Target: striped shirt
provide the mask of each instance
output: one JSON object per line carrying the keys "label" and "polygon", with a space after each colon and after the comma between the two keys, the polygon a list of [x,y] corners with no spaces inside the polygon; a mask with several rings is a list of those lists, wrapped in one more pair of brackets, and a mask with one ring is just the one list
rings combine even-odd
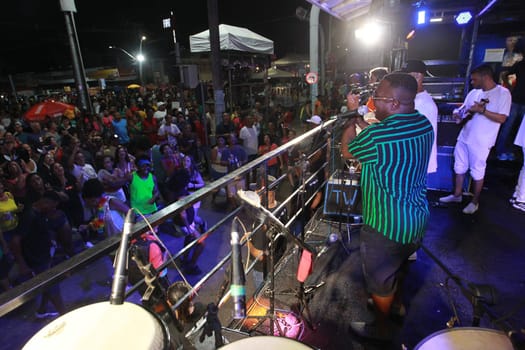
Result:
{"label": "striped shirt", "polygon": [[431,123],[422,115],[417,112],[413,114],[395,114],[376,124],[371,125],[365,129],[348,145],[348,149],[362,164],[361,184],[362,194],[363,222],[380,232],[391,240],[404,244],[410,243],[422,238],[429,215],[428,203],[426,197],[426,186],[427,168],[434,137]]}

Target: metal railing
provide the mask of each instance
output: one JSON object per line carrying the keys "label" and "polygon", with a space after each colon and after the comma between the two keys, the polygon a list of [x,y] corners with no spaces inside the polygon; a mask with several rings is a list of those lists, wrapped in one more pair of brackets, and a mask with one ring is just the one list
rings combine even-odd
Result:
{"label": "metal railing", "polygon": [[[106,256],[118,248],[121,236],[111,236],[93,247],[83,251],[63,262],[1,294],[0,295],[0,316],[6,315],[37,296],[45,289],[69,277],[72,273],[81,269],[91,263]],[[148,218],[151,225],[156,226],[162,224],[191,205],[232,182],[241,178],[256,168],[264,166],[264,174],[267,174],[266,165],[268,160],[286,152],[290,148],[306,142],[323,130],[334,126],[336,121],[332,119],[293,139],[281,146],[246,164],[178,201],[174,202],[159,210]],[[192,295],[193,290],[197,289],[205,283],[231,259],[231,251],[214,266],[194,285],[192,290],[173,308],[178,307],[183,299]],[[220,227],[229,221],[239,210],[238,207],[216,223],[204,233],[205,237],[214,233]],[[137,237],[149,230],[148,224],[141,220],[133,226],[132,237]],[[296,190],[273,211],[278,212],[299,194],[303,187]],[[264,189],[268,191],[286,179],[286,173]],[[305,208],[303,206],[286,223],[287,228],[291,225]],[[196,241],[174,254],[174,259],[181,256],[194,245]],[[140,285],[140,283],[127,290],[126,297],[135,291]],[[318,149],[310,149],[306,157],[311,157]],[[302,185],[314,178],[316,174],[312,174]],[[163,264],[162,269],[172,263],[171,260]],[[317,171],[323,171],[329,162],[325,162],[323,167]],[[320,188],[325,183],[318,183],[316,187]],[[307,198],[305,203],[309,202],[313,198]],[[324,143],[321,147],[326,147],[328,143]]]}

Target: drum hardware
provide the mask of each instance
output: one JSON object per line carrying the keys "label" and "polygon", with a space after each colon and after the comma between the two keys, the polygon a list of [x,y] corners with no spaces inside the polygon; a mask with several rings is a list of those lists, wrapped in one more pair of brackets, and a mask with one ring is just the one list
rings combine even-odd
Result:
{"label": "drum hardware", "polygon": [[[311,264],[313,260],[314,249],[304,241],[304,224],[302,228],[302,239],[298,238],[289,231],[288,227],[283,224],[272,212],[262,206],[260,197],[256,192],[239,190],[237,195],[242,201],[259,210],[271,221],[270,225],[270,229],[274,228],[276,235],[272,236],[269,244],[273,244],[278,236],[283,235],[297,246],[302,253],[302,260],[305,260]],[[298,278],[299,286],[297,293],[295,294],[299,301],[300,308],[298,314],[302,315],[310,329],[314,329],[312,322],[304,288],[304,280]],[[270,272],[270,313],[273,317],[274,310],[275,292],[275,287],[274,283],[275,273],[274,251],[273,246],[269,246]],[[274,331],[272,321],[270,324],[272,335]],[[303,314],[306,313],[306,318]]]}
{"label": "drum hardware", "polygon": [[470,300],[473,308],[473,314],[472,327],[479,327],[481,319],[486,312],[492,320],[496,319],[492,314],[488,308],[488,307],[496,304],[496,292],[493,286],[482,284],[476,284],[469,281],[465,286],[465,282],[458,276],[453,273],[427,248],[421,243],[421,247],[430,258],[444,271],[446,275],[458,285],[462,294],[469,300]]}

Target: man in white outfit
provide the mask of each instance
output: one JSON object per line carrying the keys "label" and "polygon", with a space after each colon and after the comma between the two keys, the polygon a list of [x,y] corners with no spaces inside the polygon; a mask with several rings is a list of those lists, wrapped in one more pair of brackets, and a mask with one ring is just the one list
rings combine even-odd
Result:
{"label": "man in white outfit", "polygon": [[438,113],[438,109],[436,104],[429,93],[423,88],[423,81],[427,68],[424,62],[417,60],[408,60],[403,67],[404,72],[408,73],[415,78],[418,84],[418,90],[415,99],[415,109],[425,116],[431,122],[434,133],[434,139],[431,151],[427,172],[427,174],[434,173],[437,171],[438,164],[437,159],[437,135]]}
{"label": "man in white outfit", "polygon": [[[494,72],[489,65],[484,64],[475,68],[471,74],[471,83],[474,89],[470,91],[459,110],[465,109],[472,117],[462,128],[457,139],[454,154],[455,189],[453,194],[440,198],[440,203],[462,202],[462,188],[466,172],[470,170],[470,174],[473,180],[473,197],[471,201],[462,211],[466,214],[473,214],[478,210],[480,194],[483,186],[487,158],[491,149],[495,143],[500,126],[506,119],[509,114],[511,105],[511,95],[509,90],[496,83],[493,76]],[[454,113],[455,118],[460,118],[460,114]]]}

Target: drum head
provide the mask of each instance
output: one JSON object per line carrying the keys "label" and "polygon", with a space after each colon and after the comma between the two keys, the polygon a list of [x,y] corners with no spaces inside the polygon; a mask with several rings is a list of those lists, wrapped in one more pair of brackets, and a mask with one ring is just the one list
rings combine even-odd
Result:
{"label": "drum head", "polygon": [[140,306],[132,303],[124,303],[120,305],[112,305],[107,302],[101,302],[76,309],[62,316],[50,323],[33,336],[24,347],[24,350],[91,349],[101,350],[128,349],[162,349],[166,346],[165,333],[161,322],[149,312]]}
{"label": "drum head", "polygon": [[502,332],[496,330],[473,327],[462,327],[439,331],[426,338],[416,346],[415,350],[475,350],[513,350],[512,344],[509,338]]}
{"label": "drum head", "polygon": [[244,349],[257,350],[279,349],[288,350],[309,350],[314,349],[298,341],[287,338],[282,337],[262,336],[256,336],[239,340],[221,347],[221,349],[228,350],[246,350]]}

